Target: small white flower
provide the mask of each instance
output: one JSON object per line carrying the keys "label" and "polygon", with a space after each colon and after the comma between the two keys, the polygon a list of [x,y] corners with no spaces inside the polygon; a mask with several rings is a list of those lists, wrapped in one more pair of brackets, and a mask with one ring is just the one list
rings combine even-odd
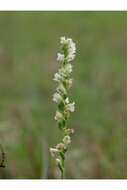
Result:
{"label": "small white flower", "polygon": [[64,67],[63,67],[59,69],[59,73],[61,76],[61,78],[62,76],[64,81],[64,79],[67,75],[66,71]]}
{"label": "small white flower", "polygon": [[59,122],[62,122],[64,119],[63,114],[61,112],[57,111],[56,110],[55,120]]}
{"label": "small white flower", "polygon": [[74,60],[75,56],[75,54],[69,54],[67,57],[67,61],[69,62]]}
{"label": "small white flower", "polygon": [[63,81],[66,77],[70,76],[69,75],[72,71],[72,65],[70,64],[66,64],[65,66],[59,69],[59,74],[62,78],[63,76]]}
{"label": "small white flower", "polygon": [[58,149],[54,148],[50,148],[50,152],[53,157],[57,157],[59,152]]}
{"label": "small white flower", "polygon": [[61,160],[58,158],[56,158],[56,163],[61,165]]}
{"label": "small white flower", "polygon": [[61,95],[60,94],[56,92],[57,93],[54,93],[53,97],[53,101],[57,103],[60,103],[63,99]]}
{"label": "small white flower", "polygon": [[70,64],[66,64],[65,66],[65,70],[67,73],[71,73],[72,71],[72,65]]}
{"label": "small white flower", "polygon": [[69,104],[69,100],[68,96],[65,100],[65,103],[68,104]]}
{"label": "small white flower", "polygon": [[74,133],[74,129],[72,128],[67,128],[66,131],[67,134],[70,135]]}
{"label": "small white flower", "polygon": [[67,145],[71,143],[71,139],[70,136],[66,135],[68,136],[65,136],[63,139],[64,144],[65,142],[65,145]]}
{"label": "small white flower", "polygon": [[57,54],[57,61],[62,62],[64,61],[64,54],[58,53]]}
{"label": "small white flower", "polygon": [[65,37],[61,37],[60,40],[60,44],[64,45],[68,42],[67,41]]}
{"label": "small white flower", "polygon": [[67,60],[68,62],[72,61],[75,57],[76,50],[76,46],[74,42],[73,43],[72,39],[68,39],[68,53]]}
{"label": "small white flower", "polygon": [[70,39],[68,45],[68,52],[71,53],[75,53],[76,51],[76,44],[71,40],[73,39]]}
{"label": "small white flower", "polygon": [[72,85],[73,80],[71,79],[67,79],[66,82],[67,87],[70,88]]}
{"label": "small white flower", "polygon": [[62,143],[60,143],[56,145],[56,149],[63,150],[65,147],[66,146]]}
{"label": "small white flower", "polygon": [[73,42],[71,38],[67,38],[68,45],[69,44],[71,44]]}
{"label": "small white flower", "polygon": [[63,84],[61,83],[60,83],[56,90],[61,93],[66,94],[67,92]]}
{"label": "small white flower", "polygon": [[74,103],[70,103],[66,105],[66,110],[72,112],[76,111],[75,110],[75,103],[73,102]]}
{"label": "small white flower", "polygon": [[53,81],[54,80],[58,82],[59,82],[64,79],[63,78],[59,73],[58,73],[55,73]]}
{"label": "small white flower", "polygon": [[[60,39],[60,43],[63,45],[66,45],[67,50],[68,54],[66,59],[68,63],[69,62],[71,61],[74,60],[76,51],[76,46],[72,39],[71,38],[67,38],[67,40],[65,37],[61,37]],[[63,60],[63,57],[60,56],[60,60]]]}

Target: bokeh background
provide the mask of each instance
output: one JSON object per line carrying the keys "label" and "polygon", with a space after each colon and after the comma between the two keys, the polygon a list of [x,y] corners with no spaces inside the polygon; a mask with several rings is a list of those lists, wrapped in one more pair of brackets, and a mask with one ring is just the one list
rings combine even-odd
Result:
{"label": "bokeh background", "polygon": [[61,134],[54,119],[56,106],[52,101],[52,94],[54,93],[56,85],[52,79],[54,74],[58,68],[58,64],[56,61],[56,54],[59,49],[59,37],[64,36],[70,37],[77,43],[77,56],[74,62],[74,69],[73,76],[74,80],[73,87],[69,94],[76,103],[76,112],[71,115],[69,126],[75,128],[72,144],[68,153],[66,161],[66,178],[75,179],[96,178],[127,178],[127,75],[127,12],[0,12],[0,142],[4,148],[6,159],[6,168],[0,168],[0,178],[8,179],[54,179],[60,177],[55,164],[49,153],[49,148],[55,145],[61,138]]}

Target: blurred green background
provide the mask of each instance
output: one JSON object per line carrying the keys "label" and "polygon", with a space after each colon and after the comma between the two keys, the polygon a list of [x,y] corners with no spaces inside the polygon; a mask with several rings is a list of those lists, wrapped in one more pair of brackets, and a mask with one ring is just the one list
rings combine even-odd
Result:
{"label": "blurred green background", "polygon": [[76,111],[71,117],[69,124],[70,127],[74,127],[75,131],[71,147],[66,160],[66,178],[76,179],[95,178],[127,178],[127,75],[127,12],[0,12],[0,143],[3,145],[6,156],[6,168],[0,168],[0,178],[23,179],[58,178],[59,174],[56,168],[55,163],[49,153],[49,148],[55,145],[61,139],[61,135],[54,118],[56,106],[52,101],[52,95],[55,91],[56,85],[52,79],[54,74],[58,68],[58,64],[56,61],[56,54],[59,49],[59,37],[64,36],[70,37],[77,43],[77,56],[74,62],[74,71],[73,76],[74,80],[73,87],[69,94],[76,103]]}

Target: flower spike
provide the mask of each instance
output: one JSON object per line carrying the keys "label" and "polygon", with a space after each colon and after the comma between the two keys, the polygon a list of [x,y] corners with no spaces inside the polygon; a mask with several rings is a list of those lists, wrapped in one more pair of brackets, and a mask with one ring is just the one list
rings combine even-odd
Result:
{"label": "flower spike", "polygon": [[56,104],[57,102],[57,108],[56,113],[54,118],[57,122],[58,123],[58,127],[62,130],[63,136],[63,138],[60,143],[57,144],[55,148],[50,148],[51,155],[55,158],[56,162],[57,165],[61,172],[61,177],[63,180],[64,176],[64,172],[65,168],[64,164],[65,160],[65,155],[68,149],[71,142],[71,137],[70,137],[74,132],[74,130],[67,127],[67,122],[70,116],[70,112],[71,113],[75,111],[75,102],[70,102],[70,100],[68,96],[68,89],[70,89],[72,85],[72,80],[71,76],[72,70],[73,68],[71,63],[74,59],[76,54],[76,46],[72,39],[70,38],[61,37],[60,40],[61,48],[61,52],[57,53],[57,60],[60,66],[57,73],[55,73],[54,78],[53,80],[57,82],[58,84],[56,91],[53,96],[53,100]]}

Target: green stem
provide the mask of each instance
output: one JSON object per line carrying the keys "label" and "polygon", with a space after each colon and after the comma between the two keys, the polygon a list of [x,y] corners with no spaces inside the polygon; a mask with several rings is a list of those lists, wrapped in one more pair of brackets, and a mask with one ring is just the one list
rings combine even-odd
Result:
{"label": "green stem", "polygon": [[64,179],[65,175],[65,171],[64,164],[61,172],[61,179]]}
{"label": "green stem", "polygon": [[65,154],[62,162],[63,171],[62,174],[62,179],[64,179],[65,175]]}
{"label": "green stem", "polygon": [[64,179],[64,168],[63,171],[61,173],[61,179]]}

